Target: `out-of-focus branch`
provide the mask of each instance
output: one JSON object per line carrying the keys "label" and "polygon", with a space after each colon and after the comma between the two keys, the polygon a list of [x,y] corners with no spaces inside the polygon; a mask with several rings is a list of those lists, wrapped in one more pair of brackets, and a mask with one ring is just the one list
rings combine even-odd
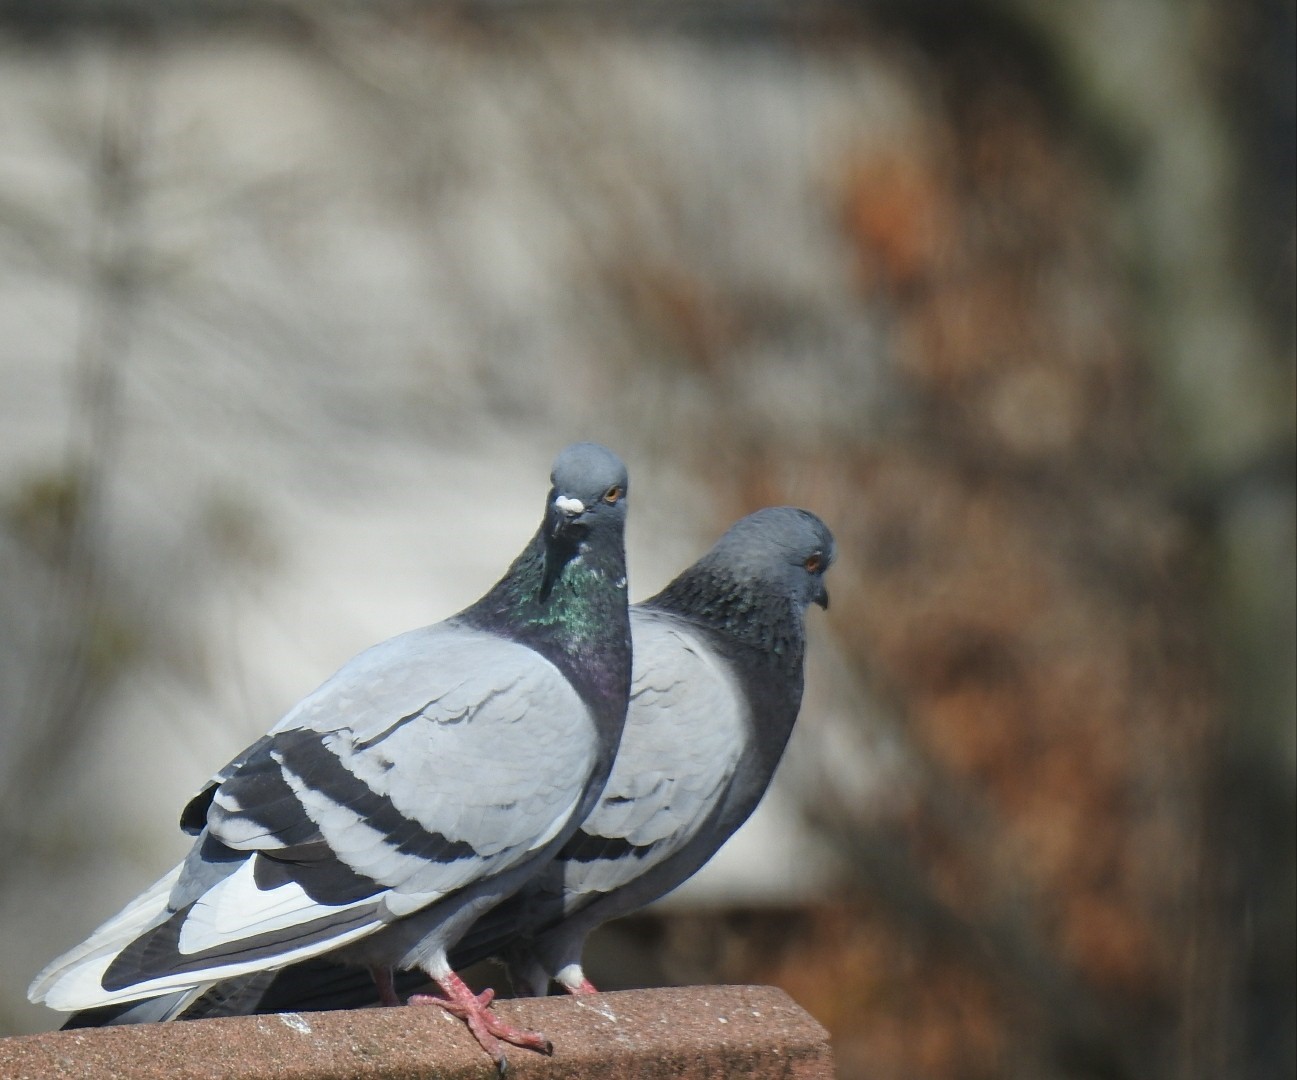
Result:
{"label": "out-of-focus branch", "polygon": [[82,316],[75,362],[65,458],[58,474],[11,508],[11,514],[44,515],[53,530],[29,537],[45,548],[35,554],[48,563],[49,595],[39,615],[46,631],[36,667],[27,676],[27,694],[21,710],[25,723],[0,796],[0,858],[11,864],[26,847],[13,830],[34,819],[43,792],[58,789],[57,776],[72,747],[93,732],[96,696],[112,681],[123,642],[112,605],[105,558],[109,539],[104,505],[119,434],[119,397],[123,365],[127,362],[135,309],[139,302],[146,258],[141,215],[141,162],[147,152],[151,91],[141,52],[147,45],[136,38],[109,56],[104,74],[103,110],[91,165],[92,189],[96,196],[86,266]]}

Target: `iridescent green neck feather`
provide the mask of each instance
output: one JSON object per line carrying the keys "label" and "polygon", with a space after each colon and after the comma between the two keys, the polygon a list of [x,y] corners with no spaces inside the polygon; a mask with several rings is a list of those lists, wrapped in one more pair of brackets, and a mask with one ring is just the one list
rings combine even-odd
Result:
{"label": "iridescent green neck feather", "polygon": [[529,646],[556,664],[598,716],[616,712],[618,701],[623,712],[629,691],[631,653],[624,552],[619,537],[595,535],[577,543],[547,542],[543,529],[537,533],[501,580],[480,600],[456,617],[461,621]]}

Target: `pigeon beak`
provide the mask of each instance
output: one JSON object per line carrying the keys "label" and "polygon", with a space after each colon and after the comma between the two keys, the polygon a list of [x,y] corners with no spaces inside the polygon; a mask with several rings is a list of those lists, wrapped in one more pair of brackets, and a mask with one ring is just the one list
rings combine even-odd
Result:
{"label": "pigeon beak", "polygon": [[828,591],[821,581],[817,592],[813,598],[815,603],[823,609],[827,611],[829,607],[830,600]]}
{"label": "pigeon beak", "polygon": [[581,535],[589,524],[581,520],[587,509],[584,503],[576,498],[558,494],[553,498],[547,522],[547,541],[543,579],[539,594],[542,601],[546,600],[568,561],[577,553]]}
{"label": "pigeon beak", "polygon": [[583,514],[586,509],[585,505],[578,499],[559,494],[554,500],[554,507],[570,520]]}
{"label": "pigeon beak", "polygon": [[554,494],[547,517],[547,534],[551,541],[561,540],[566,543],[576,542],[590,526],[590,508],[581,499],[563,494]]}
{"label": "pigeon beak", "polygon": [[557,494],[552,501],[552,529],[555,536],[578,532],[586,524],[585,517],[588,512],[587,506],[578,498]]}

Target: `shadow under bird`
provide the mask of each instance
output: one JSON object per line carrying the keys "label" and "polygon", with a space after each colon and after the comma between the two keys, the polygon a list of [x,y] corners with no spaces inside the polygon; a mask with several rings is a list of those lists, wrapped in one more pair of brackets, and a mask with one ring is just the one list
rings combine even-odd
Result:
{"label": "shadow under bird", "polygon": [[[580,963],[585,941],[595,928],[663,896],[701,868],[756,808],[774,773],[800,710],[806,642],[805,615],[809,604],[829,605],[823,577],[835,558],[834,537],[819,518],[804,510],[782,506],[759,511],[739,521],[703,557],[652,598],[631,608],[634,670],[629,714],[612,773],[592,812],[558,854],[524,888],[480,919],[451,954],[458,967],[493,955],[508,962],[517,991],[544,995],[552,978],[574,995],[594,991]],[[364,1006],[378,1001],[372,981],[326,960],[293,965],[255,980],[230,980],[191,1005],[185,1017]],[[407,992],[425,981],[414,971],[398,978],[398,988]],[[388,1005],[400,999],[384,993]]]}
{"label": "shadow under bird", "polygon": [[507,1026],[488,1008],[493,992],[473,993],[454,972],[447,954],[481,916],[527,883],[566,844],[594,806],[607,779],[625,720],[631,668],[624,545],[627,474],[611,450],[585,442],[566,448],[555,461],[541,527],[501,580],[478,602],[440,623],[400,635],[359,654],[215,776],[185,808],[180,824],[197,839],[184,862],[34,979],[29,999],[85,1018],[170,1019],[216,984],[254,984],[282,966],[320,956],[372,972],[384,997],[391,997],[392,970],[415,969],[440,989],[440,996],[411,998],[459,1015],[502,1070],[506,1060],[500,1040],[547,1052],[544,1036]]}

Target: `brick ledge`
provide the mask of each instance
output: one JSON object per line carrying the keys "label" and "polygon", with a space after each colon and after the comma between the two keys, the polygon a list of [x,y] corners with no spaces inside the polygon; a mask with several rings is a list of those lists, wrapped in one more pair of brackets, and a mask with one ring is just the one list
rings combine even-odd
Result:
{"label": "brick ledge", "polygon": [[[406,1008],[275,1015],[70,1031],[0,1039],[0,1076],[14,1080],[116,1080],[412,1080],[494,1078],[494,1069],[461,1022],[434,1008]],[[627,1080],[691,1080],[719,1076],[757,1080],[833,1080],[832,1056],[826,1031],[782,991],[768,986],[703,986],[608,993],[585,999],[557,996],[541,999],[498,1001],[493,1007],[513,1023],[544,1032],[555,1045],[552,1059],[518,1048],[509,1052],[509,1078],[623,1078]]]}

